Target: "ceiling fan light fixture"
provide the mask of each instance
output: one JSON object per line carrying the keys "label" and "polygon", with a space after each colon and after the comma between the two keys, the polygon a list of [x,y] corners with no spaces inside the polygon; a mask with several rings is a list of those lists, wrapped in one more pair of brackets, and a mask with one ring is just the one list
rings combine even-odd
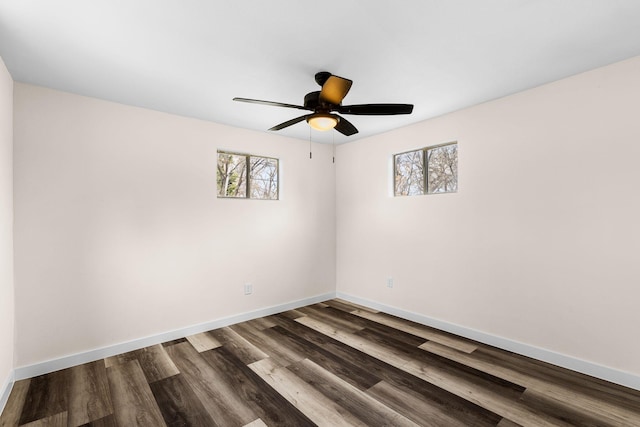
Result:
{"label": "ceiling fan light fixture", "polygon": [[308,124],[314,129],[320,131],[327,131],[333,129],[338,123],[338,117],[330,114],[322,113],[316,113],[307,118]]}

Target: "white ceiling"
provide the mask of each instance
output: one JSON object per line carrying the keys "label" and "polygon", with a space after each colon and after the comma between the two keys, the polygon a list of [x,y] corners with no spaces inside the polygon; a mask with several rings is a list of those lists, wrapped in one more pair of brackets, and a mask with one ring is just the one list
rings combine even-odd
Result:
{"label": "white ceiling", "polygon": [[[299,110],[232,102],[233,97],[247,97],[301,105],[305,94],[318,89],[313,75],[322,69],[355,81],[343,104],[376,103],[413,103],[415,107],[412,115],[379,117],[348,116],[361,133],[346,138],[336,132],[312,133],[313,141],[342,143],[395,128],[503,96],[640,54],[640,0],[327,0],[315,2],[296,0],[89,0],[0,0],[0,54],[15,80],[127,104],[262,131],[301,114]],[[308,140],[311,132],[304,121],[279,132],[284,135]]]}

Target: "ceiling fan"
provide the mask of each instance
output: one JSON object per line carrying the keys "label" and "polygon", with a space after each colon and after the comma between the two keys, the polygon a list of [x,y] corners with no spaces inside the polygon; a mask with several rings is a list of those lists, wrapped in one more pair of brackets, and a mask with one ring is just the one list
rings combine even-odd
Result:
{"label": "ceiling fan", "polygon": [[321,86],[321,90],[308,93],[304,98],[303,106],[290,104],[237,97],[232,99],[236,101],[313,111],[311,114],[306,114],[284,122],[269,129],[271,131],[277,131],[305,120],[314,129],[324,131],[333,129],[347,136],[358,133],[357,128],[346,119],[335,113],[358,115],[387,115],[410,114],[413,109],[413,104],[375,104],[341,105],[342,101],[349,91],[353,82],[348,79],[333,75],[325,70],[315,74],[315,81]]}

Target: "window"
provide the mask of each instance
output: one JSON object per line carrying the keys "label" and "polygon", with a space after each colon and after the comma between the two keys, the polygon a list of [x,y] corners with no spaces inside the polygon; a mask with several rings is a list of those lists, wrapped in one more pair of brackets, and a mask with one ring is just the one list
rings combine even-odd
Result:
{"label": "window", "polygon": [[457,142],[440,145],[394,155],[394,196],[406,196],[441,193],[457,192]]}
{"label": "window", "polygon": [[415,151],[394,155],[395,175],[395,195],[419,195],[424,194],[425,183],[424,164],[424,150]]}
{"label": "window", "polygon": [[279,196],[279,159],[218,151],[217,172],[217,196],[224,198],[244,198],[277,200]]}
{"label": "window", "polygon": [[278,159],[268,158],[264,157],[250,156],[249,183],[249,190],[250,198],[265,199],[278,199]]}

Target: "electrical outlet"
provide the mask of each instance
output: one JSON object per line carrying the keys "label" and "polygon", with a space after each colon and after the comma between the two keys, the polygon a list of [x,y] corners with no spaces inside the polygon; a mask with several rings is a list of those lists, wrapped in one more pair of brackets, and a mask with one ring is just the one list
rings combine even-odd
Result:
{"label": "electrical outlet", "polygon": [[388,277],[387,280],[387,287],[389,288],[393,288],[394,284],[393,278],[392,277]]}
{"label": "electrical outlet", "polygon": [[250,283],[245,283],[244,288],[244,293],[245,295],[249,295],[252,294],[253,290],[253,285]]}

